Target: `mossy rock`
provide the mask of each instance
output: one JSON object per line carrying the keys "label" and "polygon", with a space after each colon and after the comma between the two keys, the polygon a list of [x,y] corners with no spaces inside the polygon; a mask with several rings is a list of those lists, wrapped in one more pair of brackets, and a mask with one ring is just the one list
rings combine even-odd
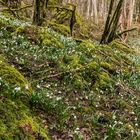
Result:
{"label": "mossy rock", "polygon": [[115,48],[120,51],[120,50],[126,53],[134,53],[134,50],[131,48],[129,48],[120,42],[115,40],[116,41],[114,41],[109,45],[114,48]]}
{"label": "mossy rock", "polygon": [[44,31],[43,29],[39,31],[39,37],[41,40],[42,44],[47,46],[50,47],[55,47],[59,49],[63,49],[64,47],[64,46],[57,38],[53,36],[45,30]]}
{"label": "mossy rock", "polygon": [[95,52],[96,48],[90,40],[82,40],[80,44],[78,45],[76,49],[78,50],[76,51],[81,51],[79,52],[83,53],[84,57],[86,54],[86,57],[90,58],[94,56],[95,54]]}
{"label": "mossy rock", "polygon": [[93,86],[93,90],[96,88],[105,89],[109,87],[112,81],[108,73],[106,72],[101,72],[97,73],[97,78],[95,84]]}
{"label": "mossy rock", "polygon": [[1,55],[0,62],[0,76],[2,80],[3,81],[7,83],[11,86],[19,87],[24,90],[26,90],[26,92],[31,93],[32,91],[32,89],[29,83],[28,82],[20,72],[19,73],[17,69],[16,71],[16,69],[5,62],[4,63],[4,59]]}
{"label": "mossy rock", "polygon": [[96,61],[92,61],[94,62],[90,62],[88,65],[88,69],[92,72],[95,71],[99,71],[100,67],[100,66]]}
{"label": "mossy rock", "polygon": [[106,82],[110,82],[110,75],[109,77],[108,73],[104,72],[100,72],[98,76],[100,81],[101,80],[102,80]]}
{"label": "mossy rock", "polygon": [[91,41],[89,40],[82,40],[82,41],[79,46],[78,48],[81,50],[85,51],[85,48],[87,50],[91,49],[95,49],[95,47]]}
{"label": "mossy rock", "polygon": [[102,67],[106,70],[112,74],[113,73],[115,73],[115,70],[112,64],[107,62],[103,62],[103,61],[100,63],[101,67]]}
{"label": "mossy rock", "polygon": [[39,43],[40,42],[39,39],[40,41],[39,32],[39,27],[37,28],[38,27],[31,25],[33,26],[20,26],[11,34],[15,35],[19,35],[17,34],[23,35],[28,39],[31,41],[36,42],[34,43]]}
{"label": "mossy rock", "polygon": [[31,113],[29,110],[29,108],[20,101],[17,100],[15,101],[5,98],[1,98],[0,103],[0,113],[1,111],[0,120],[0,138],[4,140],[24,140],[22,139],[35,140],[41,138],[44,140],[48,140],[47,134],[45,129],[43,128],[41,123],[36,117],[32,117]]}
{"label": "mossy rock", "polygon": [[73,69],[72,70],[79,68],[77,69],[82,68],[82,65],[80,63],[80,59],[78,55],[72,55],[70,56],[65,56],[64,59],[64,63],[66,64],[65,67],[69,69]]}
{"label": "mossy rock", "polygon": [[70,30],[69,26],[66,26],[62,24],[58,24],[51,22],[49,22],[49,27],[53,29],[53,30],[62,34],[63,35],[68,36],[70,34]]}

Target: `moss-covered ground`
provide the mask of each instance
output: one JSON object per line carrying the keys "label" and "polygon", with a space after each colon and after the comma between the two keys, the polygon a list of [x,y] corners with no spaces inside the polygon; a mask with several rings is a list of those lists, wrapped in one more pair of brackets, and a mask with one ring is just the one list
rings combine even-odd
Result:
{"label": "moss-covered ground", "polygon": [[[10,81],[11,88],[6,89],[6,91],[1,90],[0,101],[0,137],[3,139],[39,139],[39,137],[47,139],[47,133],[51,139],[58,139],[67,140],[71,139],[76,140],[140,140],[140,56],[139,50],[132,47],[135,43],[136,47],[140,47],[139,41],[131,41],[129,47],[116,40],[108,45],[102,45],[89,39],[77,41],[71,37],[67,37],[53,30],[54,28],[41,27],[37,28],[33,26],[28,22],[18,20],[1,14],[0,17],[0,52],[5,58],[9,64],[14,66],[19,71],[16,75],[21,75],[21,73],[27,78],[32,88],[29,94],[19,97],[11,91],[20,90],[16,87],[13,87],[13,83]],[[7,96],[7,90],[10,90],[14,96]],[[0,62],[0,73],[4,70]],[[1,73],[6,77],[8,75]],[[23,90],[24,93],[27,92]]]}

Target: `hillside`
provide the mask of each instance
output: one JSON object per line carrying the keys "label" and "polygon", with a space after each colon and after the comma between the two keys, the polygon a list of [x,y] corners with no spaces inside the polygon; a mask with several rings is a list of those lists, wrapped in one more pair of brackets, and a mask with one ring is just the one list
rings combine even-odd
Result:
{"label": "hillside", "polygon": [[67,35],[59,31],[54,30],[54,28],[40,27],[33,26],[30,22],[19,20],[13,17],[0,13],[0,82],[0,139],[5,140],[35,139],[38,140],[44,139],[81,140],[140,140],[140,43],[139,39],[130,38],[128,46],[118,40],[116,40],[107,45],[100,45],[99,42],[89,39],[82,39],[78,40]]}

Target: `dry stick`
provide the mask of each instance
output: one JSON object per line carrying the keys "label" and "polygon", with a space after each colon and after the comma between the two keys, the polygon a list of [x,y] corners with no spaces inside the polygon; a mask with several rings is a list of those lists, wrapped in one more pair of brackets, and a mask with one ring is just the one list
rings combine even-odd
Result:
{"label": "dry stick", "polygon": [[123,39],[119,36],[116,36],[121,40],[121,44],[129,48],[132,48],[127,44],[125,43]]}
{"label": "dry stick", "polygon": [[18,11],[22,10],[33,7],[33,5],[28,5],[23,7],[22,7],[18,9],[10,9],[13,11]]}
{"label": "dry stick", "polygon": [[[46,79],[46,78],[55,78],[55,77],[61,76],[63,74],[72,72],[73,73],[73,72],[76,72],[82,69],[82,68],[72,69],[72,70],[67,70],[68,71],[60,72],[53,75],[50,75],[46,77],[43,77],[33,81],[32,83]],[[84,67],[83,67],[84,68]]]}
{"label": "dry stick", "polygon": [[125,33],[132,31],[137,30],[137,28],[133,28],[131,29],[127,29],[123,31],[122,32],[117,34],[117,36],[120,36]]}

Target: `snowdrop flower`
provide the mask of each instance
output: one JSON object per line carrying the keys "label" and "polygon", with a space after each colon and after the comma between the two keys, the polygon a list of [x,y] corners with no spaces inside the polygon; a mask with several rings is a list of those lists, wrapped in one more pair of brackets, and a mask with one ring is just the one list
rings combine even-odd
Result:
{"label": "snowdrop flower", "polygon": [[37,85],[37,88],[40,88],[40,85]]}
{"label": "snowdrop flower", "polygon": [[76,127],[76,131],[79,131],[81,129],[77,128]]}
{"label": "snowdrop flower", "polygon": [[17,92],[21,90],[21,88],[19,87],[15,87],[14,91],[15,90]]}
{"label": "snowdrop flower", "polygon": [[28,83],[25,87],[26,90],[30,89],[29,88]]}
{"label": "snowdrop flower", "polygon": [[132,110],[131,114],[134,115],[135,114]]}
{"label": "snowdrop flower", "polygon": [[131,130],[132,135],[134,132],[134,130]]}
{"label": "snowdrop flower", "polygon": [[136,126],[138,126],[137,122],[135,125]]}
{"label": "snowdrop flower", "polygon": [[135,118],[135,122],[136,121],[139,119]]}
{"label": "snowdrop flower", "polygon": [[120,121],[117,123],[123,125],[123,122]]}
{"label": "snowdrop flower", "polygon": [[61,97],[57,97],[56,99],[57,101],[61,100]]}
{"label": "snowdrop flower", "polygon": [[97,103],[95,106],[96,107],[98,107]]}
{"label": "snowdrop flower", "polygon": [[116,118],[116,116],[114,114],[112,118],[115,120]]}

